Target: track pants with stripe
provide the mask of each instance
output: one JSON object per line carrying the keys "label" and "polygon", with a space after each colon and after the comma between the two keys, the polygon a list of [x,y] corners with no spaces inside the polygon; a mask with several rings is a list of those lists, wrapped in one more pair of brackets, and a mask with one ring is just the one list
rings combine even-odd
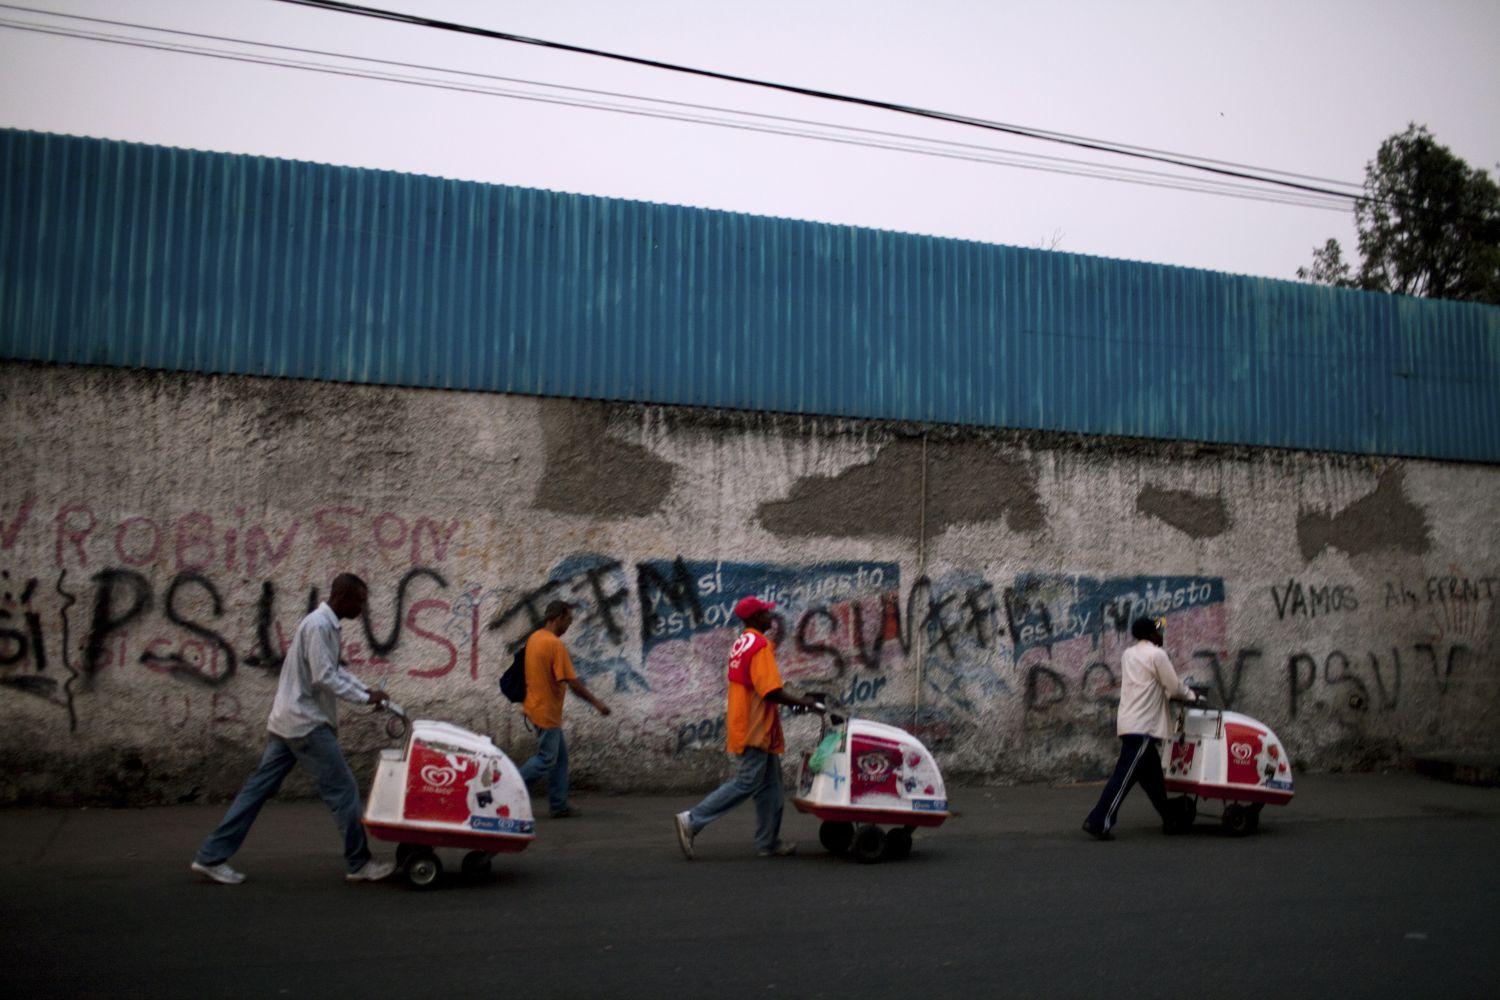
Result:
{"label": "track pants with stripe", "polygon": [[1160,763],[1160,740],[1143,734],[1127,734],[1120,737],[1122,748],[1115,768],[1087,822],[1093,829],[1107,831],[1115,825],[1119,809],[1132,786],[1139,783],[1165,822],[1172,816]]}

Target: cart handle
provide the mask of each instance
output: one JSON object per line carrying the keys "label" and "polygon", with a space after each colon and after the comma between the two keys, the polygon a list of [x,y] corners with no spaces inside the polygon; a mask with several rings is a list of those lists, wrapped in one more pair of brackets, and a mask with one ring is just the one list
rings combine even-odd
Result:
{"label": "cart handle", "polygon": [[392,717],[386,720],[385,729],[387,737],[393,740],[403,740],[409,730],[409,716],[403,707],[397,703],[388,699],[385,702],[375,708],[376,712],[386,711]]}
{"label": "cart handle", "polygon": [[1174,708],[1179,710],[1174,713],[1176,735],[1181,738],[1185,733],[1186,709],[1196,708],[1202,711],[1215,713],[1216,729],[1215,738],[1221,737],[1223,728],[1223,715],[1226,710],[1224,706],[1211,706],[1206,703],[1209,690],[1205,685],[1188,684],[1189,688],[1199,696],[1198,700],[1189,702],[1185,699],[1173,697],[1168,700]]}
{"label": "cart handle", "polygon": [[826,729],[830,724],[834,727],[843,726],[849,719],[849,711],[825,692],[815,692],[807,692],[807,696],[815,701],[815,709],[821,713],[822,719],[822,728]]}
{"label": "cart handle", "polygon": [[1212,690],[1206,685],[1189,682],[1186,686],[1196,695],[1196,700],[1190,700],[1174,696],[1168,699],[1171,703],[1188,706],[1211,709],[1207,702]]}

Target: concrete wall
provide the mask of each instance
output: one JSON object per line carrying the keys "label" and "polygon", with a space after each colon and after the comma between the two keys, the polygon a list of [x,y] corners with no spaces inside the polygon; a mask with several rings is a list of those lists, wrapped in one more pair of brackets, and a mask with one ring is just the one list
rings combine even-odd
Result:
{"label": "concrete wall", "polygon": [[[1300,769],[1340,769],[1394,762],[1416,751],[1499,750],[1500,468],[943,429],[916,428],[462,393],[11,364],[0,366],[5,466],[0,496],[0,739],[4,762],[0,801],[179,801],[231,794],[259,751],[280,655],[300,616],[337,570],[355,570],[373,585],[368,621],[345,625],[347,661],[416,711],[491,733],[513,757],[529,753],[532,741],[494,686],[510,644],[528,632],[545,600],[560,595],[584,606],[567,640],[588,683],[617,709],[607,720],[572,702],[567,718],[577,782],[610,790],[702,787],[722,775],[723,666],[734,599],[754,590],[783,603],[782,673],[794,687],[833,689],[866,714],[912,728],[933,746],[950,779],[1051,780],[1097,776],[1113,759],[1113,702],[1123,630],[1143,607],[1168,617],[1168,651],[1181,669],[1278,731]],[[379,720],[350,709],[343,734],[357,766],[387,741]],[[810,743],[816,724],[799,718],[788,729],[793,752]]]}

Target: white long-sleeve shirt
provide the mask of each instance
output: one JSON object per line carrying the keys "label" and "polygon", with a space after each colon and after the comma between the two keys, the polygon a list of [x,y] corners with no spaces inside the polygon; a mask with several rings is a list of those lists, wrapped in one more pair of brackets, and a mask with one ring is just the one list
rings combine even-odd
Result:
{"label": "white long-sleeve shirt", "polygon": [[1125,650],[1121,658],[1121,690],[1117,721],[1117,735],[1142,734],[1165,740],[1171,731],[1167,702],[1169,697],[1194,698],[1185,681],[1180,680],[1164,650],[1150,641],[1140,640]]}
{"label": "white long-sleeve shirt", "polygon": [[369,697],[366,686],[339,665],[341,631],[338,617],[326,602],[302,620],[283,661],[276,695],[267,724],[268,731],[287,740],[304,737],[320,725],[327,724],[336,731],[338,723],[337,699],[359,704],[368,703]]}

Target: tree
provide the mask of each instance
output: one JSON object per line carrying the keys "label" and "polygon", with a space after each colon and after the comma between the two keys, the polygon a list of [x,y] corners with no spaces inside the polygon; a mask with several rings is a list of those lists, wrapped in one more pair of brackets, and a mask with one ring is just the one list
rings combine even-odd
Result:
{"label": "tree", "polygon": [[1342,248],[1334,238],[1314,250],[1312,266],[1297,269],[1297,278],[1323,284],[1410,295],[1500,304],[1500,188],[1484,170],[1472,168],[1433,138],[1425,126],[1410,124],[1405,131],[1387,138],[1366,168],[1364,195],[1356,201],[1355,216],[1361,260],[1357,271],[1344,259]]}
{"label": "tree", "polygon": [[1343,258],[1341,245],[1337,239],[1329,238],[1323,247],[1313,251],[1313,266],[1298,269],[1297,276],[1301,279],[1337,287],[1360,287],[1351,273],[1351,265]]}

